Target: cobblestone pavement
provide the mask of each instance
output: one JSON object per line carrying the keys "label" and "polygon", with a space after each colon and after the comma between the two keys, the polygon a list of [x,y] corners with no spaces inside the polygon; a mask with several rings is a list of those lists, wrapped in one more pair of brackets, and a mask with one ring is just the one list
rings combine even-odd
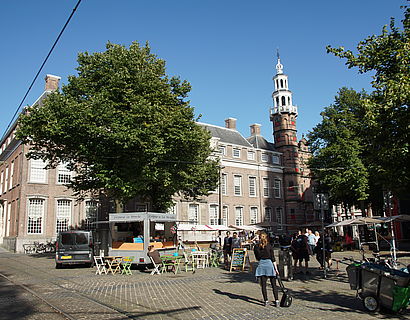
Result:
{"label": "cobblestone pavement", "polygon": [[[247,272],[230,272],[217,268],[208,268],[186,273],[182,272],[175,275],[171,273],[151,276],[147,271],[133,270],[133,276],[117,275],[95,275],[95,269],[82,267],[54,268],[54,260],[50,257],[37,257],[10,253],[2,251],[0,255],[0,319],[163,319],[316,319],[402,319],[410,319],[410,311],[401,316],[386,313],[371,315],[364,311],[360,300],[355,298],[355,291],[350,290],[343,264],[339,264],[339,270],[334,263],[327,279],[323,279],[322,272],[317,269],[318,265],[316,261],[311,261],[310,266],[311,276],[299,275],[293,282],[284,282],[294,295],[293,305],[289,308],[264,307],[261,302],[260,288],[252,274]],[[334,253],[334,257],[343,257],[348,253]],[[51,308],[48,303],[67,315],[60,314]],[[350,252],[348,254],[358,257],[358,253]]]}

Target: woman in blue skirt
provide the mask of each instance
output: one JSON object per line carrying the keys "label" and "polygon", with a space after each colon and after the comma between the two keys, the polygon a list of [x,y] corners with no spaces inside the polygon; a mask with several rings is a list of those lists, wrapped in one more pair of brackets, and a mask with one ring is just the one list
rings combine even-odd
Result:
{"label": "woman in blue skirt", "polygon": [[274,253],[273,248],[269,242],[268,237],[266,233],[261,233],[260,238],[259,244],[255,245],[254,249],[255,257],[259,262],[255,274],[258,279],[260,283],[265,306],[269,305],[267,294],[267,279],[269,278],[271,283],[275,300],[273,305],[279,307],[278,293],[278,289],[276,283],[276,278],[278,273]]}

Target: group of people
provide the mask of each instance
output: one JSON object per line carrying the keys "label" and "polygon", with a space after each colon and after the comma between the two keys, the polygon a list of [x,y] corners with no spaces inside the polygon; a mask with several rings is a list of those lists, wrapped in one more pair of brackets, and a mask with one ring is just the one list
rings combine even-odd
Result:
{"label": "group of people", "polygon": [[241,240],[238,236],[238,232],[233,232],[233,236],[231,238],[231,234],[230,231],[227,231],[223,243],[223,252],[225,268],[229,270],[229,266],[232,253],[233,249],[237,248],[241,248]]}
{"label": "group of people", "polygon": [[[311,256],[315,255],[322,268],[330,267],[332,263],[331,261],[332,243],[330,235],[326,232],[322,239],[318,231],[314,233],[310,230],[306,229],[304,233],[301,229],[291,237],[284,236],[280,242],[281,246],[289,248],[294,261],[294,273],[296,273],[297,264],[301,269],[304,260],[305,275],[309,273],[308,268],[308,263]],[[267,282],[269,278],[272,287],[274,299],[272,306],[279,306],[278,295],[278,290],[276,280],[279,273],[278,270],[273,248],[266,233],[263,232],[258,235],[258,240],[254,247],[255,258],[259,262],[255,274],[259,281],[261,288],[265,306],[269,305],[267,294]]]}
{"label": "group of people", "polygon": [[[304,231],[300,230],[292,238],[290,249],[292,253],[292,257],[294,262],[294,274],[297,274],[297,269],[298,263],[301,270],[302,268],[302,262],[304,262],[304,273],[309,274],[308,268],[310,257],[316,255],[316,258],[320,265],[320,269],[326,268],[330,268],[332,264],[331,254],[332,252],[332,240],[329,234],[325,232],[324,239],[322,239],[318,231],[314,233],[309,228]],[[303,273],[302,270],[299,271]]]}

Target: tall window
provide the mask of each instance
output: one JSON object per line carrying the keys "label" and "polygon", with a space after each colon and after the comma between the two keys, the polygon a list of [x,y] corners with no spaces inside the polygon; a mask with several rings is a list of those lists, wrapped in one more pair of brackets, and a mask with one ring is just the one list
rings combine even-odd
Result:
{"label": "tall window", "polygon": [[59,232],[68,230],[69,226],[70,226],[71,214],[71,205],[72,201],[63,199],[61,200],[57,200],[56,221],[56,233],[58,234]]}
{"label": "tall window", "polygon": [[265,197],[269,197],[270,195],[270,187],[269,178],[263,178],[263,196]]}
{"label": "tall window", "polygon": [[71,175],[72,175],[71,171],[67,168],[67,164],[65,163],[63,163],[57,166],[57,183],[60,184],[66,184],[70,183],[71,179]]}
{"label": "tall window", "polygon": [[11,162],[10,173],[9,188],[9,190],[11,190],[13,186],[13,182],[14,168],[14,161]]}
{"label": "tall window", "polygon": [[274,188],[273,186],[274,192],[274,197],[277,198],[281,198],[281,180],[277,179],[275,179],[274,182]]}
{"label": "tall window", "polygon": [[4,175],[4,171],[1,171],[0,178],[0,196],[3,192],[3,183]]}
{"label": "tall window", "polygon": [[44,215],[45,201],[44,199],[29,199],[28,206],[28,211],[27,232],[29,234],[41,234],[42,232],[42,224]]}
{"label": "tall window", "polygon": [[269,207],[265,207],[265,212],[264,221],[266,222],[270,222],[272,219],[272,209]]}
{"label": "tall window", "polygon": [[279,208],[276,208],[276,221],[278,225],[277,224],[277,229],[280,230],[282,230],[283,226],[283,209],[281,207],[277,207]]}
{"label": "tall window", "polygon": [[228,206],[223,206],[222,211],[222,225],[228,226]]}
{"label": "tall window", "polygon": [[218,225],[218,205],[213,204],[209,206],[209,224],[212,225]]}
{"label": "tall window", "polygon": [[33,159],[31,160],[30,161],[30,177],[29,181],[33,183],[46,183],[47,171],[45,168],[46,167],[46,163],[41,159]]}
{"label": "tall window", "polygon": [[257,223],[258,213],[258,208],[256,207],[251,207],[250,210],[250,224],[255,224]]}
{"label": "tall window", "polygon": [[7,192],[8,184],[9,171],[9,167],[6,167],[5,174],[5,179],[4,188],[4,192]]}
{"label": "tall window", "polygon": [[240,158],[240,149],[236,148],[234,148],[233,151],[233,157],[236,158]]}
{"label": "tall window", "polygon": [[89,200],[85,202],[85,225],[88,230],[92,230],[96,227],[93,223],[97,221],[97,214],[98,206],[98,202],[94,200]]}
{"label": "tall window", "polygon": [[195,204],[189,204],[188,217],[188,221],[193,222],[197,224],[199,223],[199,205]]}
{"label": "tall window", "polygon": [[242,224],[243,226],[243,207],[235,207],[235,225],[241,226]]}
{"label": "tall window", "polygon": [[223,173],[221,176],[221,187],[222,193],[223,195],[227,195],[227,174]]}
{"label": "tall window", "polygon": [[234,195],[237,196],[241,196],[242,194],[242,177],[239,175],[234,175]]}
{"label": "tall window", "polygon": [[256,177],[249,177],[249,196],[252,197],[256,197],[257,193],[256,188]]}

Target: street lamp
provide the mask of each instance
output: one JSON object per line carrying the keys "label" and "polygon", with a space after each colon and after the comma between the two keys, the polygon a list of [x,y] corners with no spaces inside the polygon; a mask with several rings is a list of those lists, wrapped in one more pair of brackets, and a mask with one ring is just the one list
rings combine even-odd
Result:
{"label": "street lamp", "polygon": [[322,236],[322,254],[323,262],[324,278],[326,278],[327,277],[325,256],[326,251],[325,246],[325,240],[324,219],[324,211],[329,209],[328,201],[328,197],[326,194],[322,193],[318,193],[314,195],[314,209],[319,210],[320,210],[321,214],[321,218]]}

